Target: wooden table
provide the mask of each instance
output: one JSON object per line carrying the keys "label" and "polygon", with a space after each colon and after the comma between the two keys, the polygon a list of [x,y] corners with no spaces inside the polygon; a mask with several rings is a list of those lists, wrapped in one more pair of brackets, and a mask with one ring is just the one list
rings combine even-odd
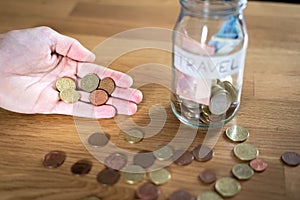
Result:
{"label": "wooden table", "polygon": [[[265,159],[269,164],[269,168],[264,173],[256,173],[249,181],[241,181],[242,191],[232,199],[261,199],[265,200],[300,199],[300,167],[286,167],[280,160],[281,154],[286,151],[294,151],[300,153],[300,72],[299,68],[300,58],[300,5],[254,2],[250,2],[245,12],[249,36],[249,45],[246,62],[241,108],[233,122],[246,127],[250,132],[250,137],[247,142],[257,146],[260,151],[259,157]],[[81,120],[83,125],[79,134],[75,125],[78,121],[71,116],[51,115],[29,115],[14,113],[0,109],[0,199],[73,199],[83,199],[88,196],[97,195],[103,199],[133,199],[134,193],[138,185],[130,185],[121,180],[114,187],[103,187],[98,184],[95,177],[104,166],[87,151],[80,139],[79,135],[92,133],[97,128],[85,125],[90,120]],[[104,40],[115,34],[134,28],[147,27],[158,27],[172,29],[179,12],[179,4],[177,0],[121,0],[50,0],[7,0],[0,2],[0,32],[42,25],[47,25],[64,34],[77,38],[82,44],[91,49]],[[153,105],[159,104],[166,109],[167,121],[158,134],[135,145],[128,144],[114,119],[99,120],[100,127],[111,137],[111,142],[123,149],[132,151],[153,150],[159,145],[167,144],[175,135],[180,124],[171,111],[169,104],[169,90],[160,84],[148,84],[139,88],[144,94],[144,100],[139,106],[138,113],[131,118],[140,126],[145,126],[150,123],[149,110]],[[204,185],[197,178],[198,173],[206,168],[215,170],[218,177],[231,176],[230,170],[234,164],[239,162],[232,154],[233,143],[221,136],[214,148],[215,156],[211,161],[203,163],[195,162],[188,166],[180,167],[173,164],[168,167],[173,176],[170,182],[160,187],[161,191],[160,199],[166,199],[175,190],[184,189],[196,196],[200,192],[213,189],[213,185]],[[167,66],[171,66],[171,53],[153,49],[144,49],[138,51],[130,52],[113,61],[109,67],[125,72],[143,64],[158,63]],[[53,170],[44,168],[41,161],[44,155],[51,150],[61,150],[66,152],[67,158],[62,166]],[[94,163],[90,173],[82,178],[71,174],[70,166],[79,159],[89,159]],[[206,132],[199,130],[190,149],[203,141]]]}

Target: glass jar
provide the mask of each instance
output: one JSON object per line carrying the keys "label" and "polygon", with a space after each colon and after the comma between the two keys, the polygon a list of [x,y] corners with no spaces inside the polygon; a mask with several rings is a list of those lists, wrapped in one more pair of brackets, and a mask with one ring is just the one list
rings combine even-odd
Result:
{"label": "glass jar", "polygon": [[248,41],[247,33],[243,15],[243,11],[246,6],[247,0],[180,0],[181,6],[181,11],[173,32],[173,53],[172,82],[171,107],[174,113],[180,121],[193,127],[201,128],[220,127],[229,122],[236,114],[239,109],[242,89],[245,57]]}

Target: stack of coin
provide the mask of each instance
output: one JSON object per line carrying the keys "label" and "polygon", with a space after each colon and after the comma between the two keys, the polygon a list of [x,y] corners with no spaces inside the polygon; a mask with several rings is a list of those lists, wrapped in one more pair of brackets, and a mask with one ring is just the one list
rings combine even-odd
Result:
{"label": "stack of coin", "polygon": [[70,78],[64,77],[57,80],[56,85],[57,90],[60,92],[60,99],[66,103],[74,103],[78,101],[80,97],[80,96],[79,92],[74,89],[76,89],[76,85],[75,81]]}

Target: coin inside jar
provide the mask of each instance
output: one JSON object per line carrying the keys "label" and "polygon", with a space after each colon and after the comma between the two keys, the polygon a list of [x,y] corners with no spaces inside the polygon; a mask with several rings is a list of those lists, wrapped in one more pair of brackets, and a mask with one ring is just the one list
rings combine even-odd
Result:
{"label": "coin inside jar", "polygon": [[197,161],[201,161],[202,162],[207,161],[212,159],[214,154],[213,149],[212,149],[209,147],[205,145],[198,145],[198,146],[194,148],[192,152],[194,156]]}
{"label": "coin inside jar", "polygon": [[110,168],[106,168],[102,170],[98,173],[97,178],[97,180],[101,185],[106,186],[110,186],[116,184],[120,178],[120,172]]}
{"label": "coin inside jar", "polygon": [[108,101],[109,97],[108,93],[104,90],[96,90],[94,91],[90,94],[89,99],[92,104],[96,106],[100,106],[104,104]]}
{"label": "coin inside jar", "polygon": [[114,153],[113,153],[109,155],[109,156],[105,158],[104,163],[107,167],[117,170],[119,170],[123,168],[127,163],[127,158],[124,154],[120,153],[116,153],[118,152]]}
{"label": "coin inside jar", "polygon": [[87,92],[91,92],[97,89],[100,81],[99,77],[95,74],[88,74],[82,78],[80,82],[80,88],[83,90]]}
{"label": "coin inside jar", "polygon": [[62,90],[60,93],[60,99],[66,103],[73,103],[77,102],[80,98],[80,96],[79,92],[74,90],[75,89],[64,89],[66,90]]}
{"label": "coin inside jar", "polygon": [[222,178],[217,180],[216,185],[215,183],[215,188],[218,193],[224,197],[231,197],[236,195],[241,190],[241,186],[239,182],[232,178],[228,177],[224,177]]}
{"label": "coin inside jar", "polygon": [[44,166],[50,168],[56,168],[62,165],[64,162],[66,158],[66,154],[64,152],[60,151],[52,151],[48,153],[44,156],[43,163]]}
{"label": "coin inside jar", "polygon": [[209,108],[210,112],[215,115],[221,115],[225,113],[227,111],[231,104],[231,98],[229,94],[226,90],[220,90],[212,94],[210,101]]}
{"label": "coin inside jar", "polygon": [[88,160],[83,159],[85,160],[80,160],[75,163],[71,166],[71,172],[74,174],[79,175],[83,175],[89,173],[92,167],[92,163]]}
{"label": "coin inside jar", "polygon": [[110,95],[112,94],[116,86],[114,80],[112,78],[108,77],[105,78],[101,80],[99,85],[98,88],[98,89],[102,89],[104,90]]}
{"label": "coin inside jar", "polygon": [[179,150],[175,152],[173,156],[174,163],[180,166],[189,165],[194,160],[194,156],[191,152],[183,150]]}
{"label": "coin inside jar", "polygon": [[137,188],[136,192],[136,196],[139,198],[143,200],[154,200],[158,199],[158,198],[160,194],[160,189],[153,184],[151,183],[144,183],[144,184]]}
{"label": "coin inside jar", "polygon": [[70,78],[65,77],[58,79],[56,82],[56,87],[58,91],[62,91],[66,89],[70,89],[75,90],[76,88],[76,86],[75,81]]}

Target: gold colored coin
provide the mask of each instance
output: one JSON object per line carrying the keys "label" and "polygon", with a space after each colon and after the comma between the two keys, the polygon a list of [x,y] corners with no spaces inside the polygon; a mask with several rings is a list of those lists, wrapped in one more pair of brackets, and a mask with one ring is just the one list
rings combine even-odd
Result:
{"label": "gold colored coin", "polygon": [[227,137],[231,140],[235,142],[241,142],[245,141],[249,137],[249,133],[248,130],[242,127],[237,125],[233,125],[233,126],[227,128],[225,133]]}
{"label": "gold colored coin", "polygon": [[143,138],[144,137],[144,133],[141,130],[137,129],[133,129],[129,130],[126,134],[125,132],[125,137],[126,141],[127,141],[132,144],[140,142]]}
{"label": "gold colored coin", "polygon": [[236,88],[228,81],[224,81],[223,83],[225,88],[229,93],[231,96],[232,102],[235,102],[237,100],[238,96],[238,92]]}
{"label": "gold colored coin", "polygon": [[216,185],[215,183],[215,188],[216,190],[221,196],[226,197],[231,197],[236,195],[241,190],[241,186],[239,182],[232,178],[228,177],[224,177],[222,178],[217,180]]}
{"label": "gold colored coin", "polygon": [[197,200],[222,200],[222,198],[216,193],[212,191],[208,191],[201,193],[197,196]]}
{"label": "gold colored coin", "polygon": [[253,176],[254,172],[250,166],[247,165],[249,164],[240,163],[242,164],[236,164],[232,169],[232,174],[237,178],[240,180],[245,180],[249,179]]}
{"label": "gold colored coin", "polygon": [[91,92],[97,89],[100,81],[99,77],[95,74],[88,74],[82,78],[80,84],[81,89],[87,92]]}
{"label": "gold colored coin", "polygon": [[56,86],[57,90],[61,92],[62,91],[67,89],[71,89],[75,90],[76,89],[76,85],[74,80],[73,80],[70,78],[65,77],[58,79],[56,82]]}
{"label": "gold colored coin", "polygon": [[135,184],[143,180],[146,172],[144,168],[138,165],[129,165],[122,169],[123,176],[126,182],[130,184]]}
{"label": "gold colored coin", "polygon": [[243,161],[249,161],[255,159],[259,154],[259,150],[254,146],[250,144],[242,143],[243,144],[239,144],[234,147],[234,153],[236,157]]}
{"label": "gold colored coin", "polygon": [[74,90],[75,89],[64,89],[66,90],[62,90],[60,93],[60,99],[66,103],[73,103],[77,102],[80,98],[80,96],[79,92]]}
{"label": "gold colored coin", "polygon": [[167,146],[162,146],[164,147],[158,147],[153,153],[154,155],[157,159],[158,160],[162,161],[170,159],[173,155],[173,151],[171,147]]}
{"label": "gold colored coin", "polygon": [[167,182],[171,179],[171,173],[166,169],[158,169],[160,170],[152,171],[149,173],[149,178],[151,181],[152,182],[157,185],[161,185]]}

